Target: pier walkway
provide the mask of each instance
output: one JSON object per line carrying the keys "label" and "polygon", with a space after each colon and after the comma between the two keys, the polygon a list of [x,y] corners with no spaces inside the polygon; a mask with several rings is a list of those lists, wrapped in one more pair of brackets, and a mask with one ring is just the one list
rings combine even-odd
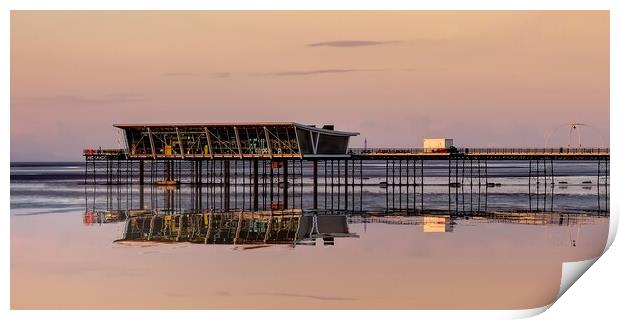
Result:
{"label": "pier walkway", "polygon": [[505,147],[503,148],[456,148],[454,152],[433,152],[420,148],[350,148],[346,154],[330,155],[304,155],[292,153],[241,154],[235,153],[205,154],[157,154],[153,153],[141,154],[126,153],[125,149],[85,149],[83,154],[86,159],[95,160],[148,160],[152,159],[171,160],[177,159],[194,160],[223,159],[263,159],[305,159],[309,160],[332,159],[353,159],[357,160],[372,159],[388,160],[409,159],[447,160],[451,158],[463,158],[485,160],[535,160],[539,159],[556,160],[608,160],[610,156],[609,148],[598,147],[556,148]]}

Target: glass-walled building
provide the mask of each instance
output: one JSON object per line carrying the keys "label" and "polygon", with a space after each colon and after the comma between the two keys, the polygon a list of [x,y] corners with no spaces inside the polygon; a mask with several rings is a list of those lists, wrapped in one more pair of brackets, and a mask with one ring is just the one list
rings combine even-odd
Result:
{"label": "glass-walled building", "polygon": [[305,157],[346,155],[350,137],[359,133],[336,131],[330,124],[319,128],[309,125],[303,125],[291,122],[279,123],[241,123],[219,124],[118,124],[113,126],[122,129],[125,140],[125,152],[129,157],[140,158],[224,158],[228,157],[243,158],[271,158],[275,157],[288,158],[301,158]]}

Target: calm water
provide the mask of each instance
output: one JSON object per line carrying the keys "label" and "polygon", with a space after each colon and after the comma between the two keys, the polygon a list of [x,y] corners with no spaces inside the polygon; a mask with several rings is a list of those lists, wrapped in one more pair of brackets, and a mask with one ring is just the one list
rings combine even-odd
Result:
{"label": "calm water", "polygon": [[[601,254],[608,235],[607,185],[599,183],[596,162],[555,163],[555,184],[528,183],[528,164],[519,162],[489,163],[489,179],[495,186],[448,188],[443,163],[431,163],[425,167],[424,196],[418,188],[405,193],[403,185],[380,186],[385,179],[385,165],[379,162],[364,166],[365,187],[350,194],[345,205],[342,187],[319,186],[319,210],[314,214],[295,209],[273,215],[268,212],[246,212],[250,207],[249,186],[241,184],[231,189],[230,210],[224,213],[219,184],[198,189],[183,185],[178,189],[130,185],[84,186],[84,163],[24,163],[11,165],[11,305],[16,309],[57,308],[534,308],[553,302],[559,288],[562,262],[591,259]],[[289,200],[290,208],[308,208],[312,201],[309,171],[305,168],[296,183],[297,193]],[[340,208],[327,214],[324,209]]]}

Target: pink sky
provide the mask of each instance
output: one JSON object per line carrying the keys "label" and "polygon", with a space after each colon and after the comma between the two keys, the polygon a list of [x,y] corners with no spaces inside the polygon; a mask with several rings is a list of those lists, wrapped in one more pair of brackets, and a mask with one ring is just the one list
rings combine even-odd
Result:
{"label": "pink sky", "polygon": [[82,147],[116,147],[118,138],[111,123],[166,122],[294,121],[311,124],[334,123],[337,129],[361,132],[351,146],[361,146],[365,137],[370,146],[420,147],[423,137],[452,137],[458,146],[543,146],[550,132],[549,145],[567,145],[569,129],[565,124],[576,121],[588,124],[582,131],[583,145],[609,145],[609,15],[607,11],[539,12],[456,11],[366,12],[156,12],[12,11],[11,22],[11,161],[80,160]]}

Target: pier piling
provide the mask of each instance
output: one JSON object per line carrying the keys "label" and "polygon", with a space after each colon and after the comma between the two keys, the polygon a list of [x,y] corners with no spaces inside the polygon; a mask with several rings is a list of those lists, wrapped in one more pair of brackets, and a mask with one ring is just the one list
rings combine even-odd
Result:
{"label": "pier piling", "polygon": [[[383,211],[377,204],[383,196],[386,212],[406,214],[425,212],[426,203],[425,162],[431,159],[431,196],[430,207],[434,210],[438,203],[454,214],[462,215],[486,212],[490,193],[488,188],[501,186],[495,180],[489,182],[488,160],[499,162],[503,159],[457,154],[444,158],[444,165],[434,156],[419,155],[403,156],[385,156],[380,159],[367,159],[362,156],[353,155],[349,158],[333,157],[304,159],[285,157],[243,159],[232,156],[222,159],[201,158],[147,159],[86,157],[84,186],[105,184],[112,195],[116,189],[131,190],[134,183],[138,185],[139,199],[133,204],[142,210],[150,205],[144,199],[149,197],[144,185],[155,185],[167,180],[176,182],[165,186],[160,185],[149,193],[156,205],[163,200],[163,207],[171,209],[179,206],[181,202],[191,203],[196,210],[249,210],[253,211],[268,210],[274,211],[307,209],[340,212],[363,212],[369,207]],[[555,165],[558,160],[546,154],[522,161],[522,177],[527,176],[528,192],[524,199],[529,199],[530,211],[554,210],[555,176],[565,174],[561,165],[557,171]],[[606,191],[608,187],[609,161],[604,157],[592,157],[582,161],[591,161],[597,167],[594,171],[599,211],[603,212],[608,210]],[[119,197],[108,197],[106,203],[110,206],[121,206]],[[445,184],[449,188],[438,196],[435,189]],[[312,176],[304,182],[304,170],[312,170]],[[581,188],[593,188],[587,184],[593,182],[583,182]],[[126,207],[130,207],[133,199],[126,199]],[[163,195],[156,196],[158,190],[163,190]],[[325,199],[319,206],[319,196]],[[364,170],[368,170],[368,177],[364,176]],[[363,202],[367,194],[370,200]],[[192,187],[181,187],[188,184]],[[179,188],[188,192],[182,193]]]}
{"label": "pier piling", "polygon": [[313,209],[318,209],[318,163],[317,159],[312,161],[313,167]]}

